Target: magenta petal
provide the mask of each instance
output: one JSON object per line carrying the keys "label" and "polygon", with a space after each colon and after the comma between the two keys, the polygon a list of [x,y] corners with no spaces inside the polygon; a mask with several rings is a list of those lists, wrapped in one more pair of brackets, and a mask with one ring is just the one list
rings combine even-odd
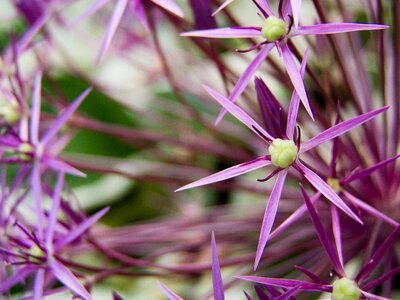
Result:
{"label": "magenta petal", "polygon": [[43,138],[42,138],[40,143],[44,146],[49,142],[66,123],[70,117],[90,92],[93,89],[90,87],[85,90],[78,98],[61,113],[53,123],[51,127],[44,133]]}
{"label": "magenta petal", "polygon": [[300,0],[290,0],[291,5],[292,9],[294,24],[295,28],[297,28],[299,23],[300,13],[301,5],[302,1]]}
{"label": "magenta petal", "polygon": [[[274,46],[275,44],[271,43],[264,46],[250,64],[243,73],[237,82],[231,93],[229,97],[229,102],[235,102],[236,100],[244,90],[247,86],[249,82],[262,63],[263,63]],[[218,124],[222,119],[226,112],[226,110],[222,109],[219,114],[216,120],[215,124]]]}
{"label": "magenta petal", "polygon": [[265,156],[263,156],[249,162],[246,162],[229,168],[201,179],[177,189],[176,191],[180,191],[209,184],[221,181],[241,175],[260,168],[262,167],[271,165],[271,161],[267,160]]}
{"label": "magenta petal", "polygon": [[182,298],[177,295],[164,285],[160,282],[158,280],[158,284],[159,286],[167,297],[168,297],[169,300],[183,300],[183,298]]}
{"label": "magenta petal", "polygon": [[309,283],[305,281],[298,280],[292,279],[283,279],[273,278],[254,276],[237,276],[238,279],[249,281],[255,283],[259,283],[264,285],[285,288],[293,288],[298,286],[299,290],[307,291],[324,292],[332,292],[332,286],[314,283]]}
{"label": "magenta petal", "polygon": [[261,36],[261,32],[259,29],[235,27],[230,27],[226,28],[222,28],[202,30],[198,30],[194,31],[186,32],[180,34],[181,36],[192,37],[216,38],[248,38],[259,37]]}
{"label": "magenta petal", "polygon": [[149,0],[161,7],[175,15],[180,17],[183,18],[184,16],[183,12],[175,2],[171,0]]}
{"label": "magenta petal", "polygon": [[263,219],[263,222],[261,230],[256,254],[254,271],[258,266],[264,249],[268,241],[269,236],[278,210],[279,202],[283,188],[286,176],[287,176],[288,170],[284,168],[278,175],[274,186],[267,204]]}
{"label": "magenta petal", "polygon": [[294,165],[312,185],[323,195],[330,201],[340,209],[356,221],[363,224],[359,217],[353,212],[351,210],[346,204],[333,190],[328,184],[309,168],[305,166],[301,163],[297,161]]}
{"label": "magenta petal", "polygon": [[269,16],[273,16],[273,13],[271,9],[267,0],[253,0],[258,7],[261,8],[262,11]]}
{"label": "magenta petal", "polygon": [[361,291],[362,295],[363,295],[367,298],[365,299],[372,300],[393,300],[392,298],[388,298],[380,296],[375,295],[364,291]]}
{"label": "magenta petal", "polygon": [[86,177],[86,175],[77,169],[62,161],[56,158],[49,156],[46,155],[42,157],[41,163],[56,171],[62,172],[81,177]]}
{"label": "magenta petal", "polygon": [[91,296],[70,270],[65,267],[65,266],[54,259],[49,259],[48,263],[51,270],[54,276],[67,287],[73,291],[75,293],[81,297],[86,300],[92,300]]}
{"label": "magenta petal", "polygon": [[275,139],[266,131],[246,113],[246,112],[226,98],[211,88],[203,84],[203,88],[227,111],[228,111],[251,130],[263,139],[265,139],[259,134],[261,133],[268,138],[272,140]]}
{"label": "magenta petal", "polygon": [[368,121],[373,118],[377,115],[387,110],[390,106],[386,106],[376,110],[366,113],[340,123],[326,130],[309,140],[301,144],[301,147],[299,153],[303,153],[323,143],[341,135],[354,128]]}
{"label": "magenta petal", "polygon": [[42,191],[41,181],[40,164],[38,163],[34,163],[32,172],[31,177],[31,185],[33,197],[33,202],[35,207],[37,220],[38,237],[42,239],[43,231],[44,217],[43,213],[42,196],[41,197]]}
{"label": "magenta petal", "polygon": [[212,276],[214,295],[214,299],[217,300],[223,300],[225,299],[224,295],[224,291],[222,278],[218,258],[216,246],[216,244],[214,232],[212,232],[212,239],[211,243],[212,253]]}
{"label": "magenta petal", "polygon": [[276,300],[289,300],[297,291],[300,288],[301,284],[300,282],[299,284],[295,286],[279,296],[273,299]]}
{"label": "magenta petal", "polygon": [[37,272],[37,267],[29,266],[21,269],[19,269],[12,275],[6,278],[3,278],[0,283],[0,292],[3,293],[10,289],[15,285],[19,283],[23,283],[26,277],[27,278],[32,273]]}
{"label": "magenta petal", "polygon": [[313,223],[319,239],[331,261],[333,266],[338,274],[342,276],[345,274],[344,269],[342,263],[341,263],[329,236],[318,217],[317,213],[314,207],[311,202],[311,200],[304,189],[300,183],[301,190],[306,204],[311,218]]}
{"label": "magenta petal", "polygon": [[55,252],[56,252],[63,247],[72,242],[77,238],[81,236],[86,231],[96,222],[103,216],[106,214],[110,207],[106,207],[104,208],[85,220],[76,227],[74,228],[69,232],[63,238],[59,240],[55,243],[54,248]]}
{"label": "magenta petal", "polygon": [[61,193],[64,183],[64,173],[58,173],[56,186],[55,187],[52,199],[52,205],[50,213],[48,218],[46,232],[46,247],[50,252],[50,248],[52,248],[53,237],[54,235],[57,218],[59,212],[59,208],[61,200]]}
{"label": "magenta petal", "polygon": [[35,75],[34,86],[32,96],[32,103],[30,125],[30,142],[35,145],[38,143],[39,139],[39,124],[40,120],[41,102],[41,82],[42,74],[39,70]]}
{"label": "magenta petal", "polygon": [[43,289],[45,270],[43,269],[39,269],[36,274],[35,277],[33,292],[33,300],[39,300],[43,299]]}
{"label": "magenta petal", "polygon": [[[300,101],[298,94],[294,91],[291,98],[288,114],[286,130],[287,137],[290,139],[293,139],[294,134],[296,126],[296,123]],[[308,59],[308,53],[309,53],[308,49],[307,49],[304,55],[300,70],[300,74],[302,79],[304,79],[304,77],[306,66]]]}
{"label": "magenta petal", "polygon": [[118,1],[115,6],[113,13],[109,22],[107,26],[106,34],[97,56],[96,61],[99,62],[101,58],[108,49],[110,45],[114,35],[121,20],[124,12],[129,0],[118,0]]}
{"label": "magenta petal", "polygon": [[217,14],[227,6],[236,0],[227,0],[225,1],[218,7],[216,11],[212,13],[212,16],[215,16]]}
{"label": "magenta petal", "polygon": [[291,36],[302,35],[320,35],[331,34],[351,32],[357,31],[372,30],[380,30],[385,29],[390,27],[386,25],[374,24],[347,23],[329,23],[325,24],[320,24],[308,26],[301,26],[291,32]]}
{"label": "magenta petal", "polygon": [[79,23],[84,19],[90,16],[100,9],[109,2],[112,0],[94,0],[94,2],[90,5],[88,9],[86,10],[73,21],[69,24],[68,23],[68,27],[72,27]]}
{"label": "magenta petal", "polygon": [[312,113],[308,98],[305,89],[303,80],[301,75],[297,67],[294,58],[289,48],[286,43],[285,45],[281,46],[280,45],[283,60],[284,64],[295,90],[303,104],[308,113],[314,121],[313,113]]}

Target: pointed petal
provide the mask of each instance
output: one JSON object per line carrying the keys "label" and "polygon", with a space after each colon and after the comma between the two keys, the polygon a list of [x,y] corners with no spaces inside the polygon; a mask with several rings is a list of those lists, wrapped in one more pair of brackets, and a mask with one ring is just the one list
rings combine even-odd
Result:
{"label": "pointed petal", "polygon": [[50,213],[48,219],[47,223],[46,238],[46,247],[48,251],[52,252],[52,245],[55,228],[61,199],[61,193],[64,183],[64,173],[60,172],[62,173],[58,173],[57,180],[52,199],[52,205]]}
{"label": "pointed petal", "polygon": [[313,283],[309,283],[305,281],[298,280],[292,279],[287,279],[273,278],[254,276],[237,276],[236,278],[256,283],[259,283],[264,285],[285,288],[293,288],[299,285],[299,290],[307,291],[324,292],[332,292],[332,286],[328,285],[319,284]]}
{"label": "pointed petal", "polygon": [[43,212],[42,198],[41,196],[42,192],[41,179],[40,168],[40,164],[38,163],[34,163],[31,178],[31,184],[33,200],[35,206],[37,222],[38,236],[40,238],[42,238],[43,232],[44,217]]}
{"label": "pointed petal", "polygon": [[267,0],[253,0],[256,5],[260,8],[263,13],[269,16],[273,16],[273,14],[272,9],[271,9]]}
{"label": "pointed petal", "polygon": [[[249,82],[259,67],[265,60],[275,44],[271,43],[264,46],[260,51],[241,76],[233,89],[229,97],[229,102],[235,102],[236,100],[244,90],[247,86]],[[216,120],[215,124],[218,124],[222,119],[226,112],[226,109],[222,109],[219,114]]]}
{"label": "pointed petal", "polygon": [[70,270],[65,267],[65,266],[54,259],[50,259],[48,263],[51,270],[54,276],[67,287],[75,293],[81,297],[86,300],[90,300],[92,299],[90,295],[84,287],[78,280]]}
{"label": "pointed petal", "polygon": [[[296,122],[298,114],[299,105],[300,103],[300,99],[296,91],[293,91],[290,103],[288,114],[286,130],[286,134],[289,139],[293,139],[294,134],[296,126]],[[304,79],[304,77],[306,66],[308,59],[308,53],[309,53],[308,49],[307,49],[304,55],[300,70],[300,74],[302,79]]]}
{"label": "pointed petal", "polygon": [[295,28],[297,28],[299,23],[300,13],[301,5],[302,1],[300,0],[290,0],[291,5],[292,9],[294,24]]}
{"label": "pointed petal", "polygon": [[281,295],[273,299],[276,300],[289,300],[297,291],[300,287],[301,285],[299,282],[299,284],[290,289]]}
{"label": "pointed petal", "polygon": [[266,166],[271,165],[271,161],[267,160],[265,156],[263,156],[249,162],[246,162],[229,168],[201,179],[177,189],[176,191],[180,191],[209,184],[221,181],[241,175],[260,168]]}
{"label": "pointed petal", "polygon": [[183,18],[184,16],[183,12],[180,8],[174,1],[170,0],[149,0],[161,7],[175,15],[180,17]]}
{"label": "pointed petal", "polygon": [[44,146],[49,142],[66,123],[70,117],[76,110],[89,93],[91,92],[92,88],[90,87],[85,90],[78,98],[61,113],[53,123],[51,127],[44,133],[43,138],[42,138],[40,143]]}
{"label": "pointed petal", "polygon": [[41,163],[56,171],[57,171],[77,176],[82,177],[86,177],[86,174],[83,173],[77,169],[62,161],[56,158],[52,157],[46,155],[42,157]]}
{"label": "pointed petal", "polygon": [[342,233],[340,219],[337,208],[336,206],[331,206],[331,210],[332,228],[334,236],[335,241],[336,249],[340,263],[343,267],[343,253],[342,248],[343,250],[342,243]]}
{"label": "pointed petal", "polygon": [[37,272],[38,268],[36,267],[29,266],[21,269],[19,269],[11,276],[1,280],[0,283],[0,292],[3,293],[7,292],[10,289],[15,285],[19,283],[23,283],[28,276],[32,273]]}
{"label": "pointed petal", "polygon": [[259,134],[261,133],[268,138],[272,140],[275,139],[267,132],[242,109],[220,94],[211,88],[203,84],[203,88],[227,111],[228,111],[251,130],[255,133],[262,139],[265,139]]}
{"label": "pointed petal", "polygon": [[214,298],[216,300],[223,300],[225,299],[224,295],[224,291],[222,278],[218,258],[216,246],[216,244],[214,232],[212,232],[212,239],[211,243],[212,253],[212,278],[213,282]]}
{"label": "pointed petal", "polygon": [[311,170],[298,161],[294,165],[313,186],[323,195],[331,202],[348,215],[356,221],[363,224],[359,217],[353,212],[351,210],[347,205],[333,190],[328,184],[315,173]]}
{"label": "pointed petal", "polygon": [[160,282],[158,280],[158,284],[159,286],[167,297],[168,297],[169,300],[183,300],[183,298],[182,298],[177,295],[164,285]]}
{"label": "pointed petal", "polygon": [[79,23],[84,19],[90,16],[100,9],[109,2],[111,1],[109,0],[94,0],[87,10],[85,11],[69,24],[67,26],[70,28],[75,26]]}
{"label": "pointed petal", "polygon": [[302,144],[300,149],[299,154],[303,153],[323,143],[341,135],[354,128],[368,121],[389,108],[389,106],[385,106],[376,110],[363,114],[349,120],[340,123],[324,131],[313,138],[303,143]]}
{"label": "pointed petal", "polygon": [[291,36],[304,35],[321,35],[341,33],[369,30],[380,30],[390,28],[387,25],[373,24],[347,23],[329,23],[325,24],[321,24],[308,26],[301,26],[296,29],[290,34]]}
{"label": "pointed petal", "polygon": [[30,142],[35,145],[38,143],[39,139],[39,124],[40,120],[41,102],[41,81],[42,75],[41,71],[38,71],[35,75],[34,86],[32,96],[32,102],[30,125]]}
{"label": "pointed petal", "polygon": [[218,7],[216,11],[212,13],[212,16],[214,16],[224,9],[224,8],[236,0],[227,0],[225,1]]}
{"label": "pointed petal", "polygon": [[267,204],[263,219],[263,222],[261,230],[256,254],[254,271],[256,270],[262,257],[263,251],[268,241],[269,235],[271,231],[277,212],[281,195],[286,177],[289,170],[285,169],[278,174],[277,179],[274,186]]}
{"label": "pointed petal", "polygon": [[114,35],[121,20],[124,12],[129,0],[118,0],[118,1],[115,6],[113,13],[107,27],[106,33],[98,54],[96,58],[96,62],[99,62],[101,58],[105,53],[108,49],[110,45]]}
{"label": "pointed petal", "polygon": [[181,36],[190,37],[194,37],[215,38],[247,38],[260,37],[261,33],[260,29],[255,28],[239,27],[229,27],[227,28],[221,28],[213,29],[199,30],[181,33]]}
{"label": "pointed petal", "polygon": [[300,187],[306,204],[315,229],[317,233],[319,239],[331,261],[334,268],[336,272],[342,276],[344,276],[344,269],[341,263],[329,236],[318,217],[318,215],[314,207],[311,202],[311,200],[301,184],[300,183]]}
{"label": "pointed petal", "polygon": [[72,242],[86,231],[96,222],[104,215],[106,214],[110,207],[106,207],[101,210],[90,217],[88,218],[70,231],[61,239],[60,239],[56,242],[54,246],[55,252],[56,252],[63,247]]}
{"label": "pointed petal", "polygon": [[305,89],[303,81],[292,54],[287,44],[280,46],[283,60],[284,64],[295,90],[303,104],[308,113],[311,117],[314,121],[314,119],[309,102]]}
{"label": "pointed petal", "polygon": [[372,300],[393,300],[392,298],[388,298],[380,296],[375,295],[364,291],[361,291],[362,295],[363,295],[367,298],[365,299]]}
{"label": "pointed petal", "polygon": [[33,300],[39,300],[43,299],[43,294],[44,286],[43,288],[45,271],[44,269],[39,269],[36,274],[35,277],[33,292]]}
{"label": "pointed petal", "polygon": [[381,276],[371,281],[363,286],[363,290],[367,291],[375,288],[382,284],[385,281],[393,277],[398,273],[400,273],[400,266],[387,272]]}

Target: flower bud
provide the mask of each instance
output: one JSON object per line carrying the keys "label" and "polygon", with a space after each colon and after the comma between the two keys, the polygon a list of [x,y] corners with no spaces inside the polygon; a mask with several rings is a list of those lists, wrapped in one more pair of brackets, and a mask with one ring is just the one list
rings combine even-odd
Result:
{"label": "flower bud", "polygon": [[34,149],[32,145],[26,142],[24,143],[22,143],[18,148],[19,158],[22,160],[27,161],[31,159],[31,156],[28,154],[32,154],[34,151]]}
{"label": "flower bud", "polygon": [[284,140],[277,138],[279,139],[275,139],[269,147],[269,152],[271,156],[271,160],[274,165],[282,168],[286,168],[292,164],[296,158],[297,156],[297,148],[295,144],[292,140]]}
{"label": "flower bud", "polygon": [[354,281],[344,277],[343,278],[335,280],[333,283],[332,300],[359,300],[361,294],[361,290],[360,289]]}
{"label": "flower bud", "polygon": [[287,32],[286,25],[284,21],[283,20],[273,16],[270,16],[265,20],[263,26],[262,24],[261,32],[263,36],[267,39],[267,41],[273,42],[285,36]]}
{"label": "flower bud", "polygon": [[18,109],[18,107],[16,103],[12,102],[0,102],[0,120],[4,120],[7,124],[11,125],[14,124],[20,119],[21,115]]}

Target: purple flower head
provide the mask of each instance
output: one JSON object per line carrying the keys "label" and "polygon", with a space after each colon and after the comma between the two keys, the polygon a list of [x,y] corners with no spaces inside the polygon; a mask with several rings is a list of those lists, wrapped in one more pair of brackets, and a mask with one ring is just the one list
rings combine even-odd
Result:
{"label": "purple flower head", "polygon": [[[251,48],[252,49],[263,46],[261,50],[240,77],[230,95],[229,100],[234,103],[246,87],[254,74],[267,57],[270,51],[276,46],[291,81],[304,106],[311,117],[313,116],[302,78],[296,65],[294,56],[288,45],[287,41],[291,38],[296,36],[319,35],[323,35],[366,30],[381,30],[389,27],[385,25],[371,24],[343,23],[338,23],[320,24],[309,26],[297,26],[298,22],[301,1],[293,0],[290,5],[280,6],[280,17],[274,15],[267,1],[262,1],[256,0],[255,3],[263,16],[263,25],[260,27],[253,26],[243,27],[233,27],[204,30],[200,30],[182,33],[182,36],[194,37],[217,38],[253,38],[258,37],[266,40]],[[226,112],[226,110],[222,109],[216,120],[216,124],[221,120]]]}

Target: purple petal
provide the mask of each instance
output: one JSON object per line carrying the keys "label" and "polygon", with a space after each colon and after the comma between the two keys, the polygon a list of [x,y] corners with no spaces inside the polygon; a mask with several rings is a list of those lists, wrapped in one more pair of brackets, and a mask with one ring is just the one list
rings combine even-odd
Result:
{"label": "purple petal", "polygon": [[300,13],[301,5],[302,1],[300,0],[290,0],[291,5],[292,9],[294,24],[295,28],[297,28],[299,23]]}
{"label": "purple petal", "polygon": [[305,35],[320,35],[331,34],[351,32],[357,31],[372,30],[380,30],[385,29],[390,27],[386,25],[374,24],[347,23],[329,23],[325,24],[321,24],[308,26],[301,26],[291,32],[290,36]]}
{"label": "purple petal", "polygon": [[309,102],[305,89],[303,80],[301,75],[296,65],[295,61],[291,52],[287,44],[280,46],[283,60],[284,64],[295,90],[303,104],[308,113],[311,117],[314,121],[314,119]]}
{"label": "purple petal", "polygon": [[220,94],[211,88],[203,84],[203,88],[227,111],[228,111],[235,117],[261,138],[264,139],[260,133],[272,140],[275,139],[267,132],[242,109]]}
{"label": "purple petal", "polygon": [[177,189],[176,191],[180,191],[209,184],[221,181],[241,175],[260,168],[262,167],[271,165],[271,161],[267,160],[265,156],[263,156],[249,162],[243,163],[229,168],[201,179]]}
{"label": "purple petal", "polygon": [[82,20],[90,16],[100,9],[109,2],[111,1],[109,0],[94,0],[94,1],[89,7],[89,8],[85,11],[73,21],[69,24],[68,25],[69,28],[76,26],[76,24],[80,23]]}
{"label": "purple petal", "polygon": [[333,126],[319,134],[313,138],[303,143],[302,144],[300,149],[299,154],[303,153],[323,143],[343,134],[352,129],[368,121],[373,118],[377,115],[387,110],[390,106],[386,106],[376,110],[363,114],[349,120],[345,121]]}
{"label": "purple petal", "polygon": [[371,281],[363,286],[363,290],[367,291],[375,288],[380,285],[385,281],[390,278],[391,278],[398,273],[400,273],[400,266],[396,268],[391,270],[378,278],[375,279]]}
{"label": "purple petal", "polygon": [[212,278],[213,282],[214,298],[216,300],[223,300],[225,299],[224,295],[224,291],[222,278],[220,268],[216,246],[216,244],[214,232],[212,232],[212,239],[211,243],[212,253]]}
{"label": "purple petal", "polygon": [[183,18],[184,16],[184,15],[181,9],[177,6],[175,2],[171,0],[149,0],[161,7],[175,15],[180,17]]}
{"label": "purple petal", "polygon": [[372,300],[393,300],[392,298],[388,298],[380,296],[375,295],[364,291],[361,291],[362,295],[363,295],[367,298],[365,299]]}
{"label": "purple petal", "polygon": [[32,96],[32,103],[30,125],[30,142],[35,145],[38,143],[39,139],[39,124],[40,120],[41,102],[41,82],[42,74],[39,70],[35,75],[34,86]]}
{"label": "purple petal", "polygon": [[311,200],[301,184],[300,183],[300,187],[311,218],[313,223],[319,239],[331,261],[334,268],[336,272],[342,276],[344,276],[344,271],[342,263],[341,263],[332,243],[326,231],[318,217],[317,213],[314,207],[311,202]]}
{"label": "purple petal", "polygon": [[110,45],[117,28],[122,18],[124,12],[129,0],[118,0],[118,1],[115,6],[112,16],[107,26],[106,34],[96,59],[96,62],[99,62],[101,58],[108,49]]}
{"label": "purple petal", "polygon": [[281,295],[273,299],[276,300],[287,300],[291,298],[297,291],[300,287],[301,285],[299,282],[299,284],[290,289]]}
{"label": "purple petal", "polygon": [[[286,131],[287,136],[289,139],[293,139],[294,134],[296,126],[296,122],[298,114],[299,105],[300,103],[300,99],[296,91],[293,91],[290,103],[287,122]],[[307,49],[304,55],[300,70],[300,75],[303,80],[304,76],[309,53],[308,49]]]}
{"label": "purple petal", "polygon": [[256,5],[261,9],[264,14],[265,15],[269,16],[273,16],[273,13],[271,9],[267,0],[253,0]]}
{"label": "purple petal", "polygon": [[44,281],[45,270],[43,269],[39,269],[36,274],[35,277],[33,292],[33,300],[41,300],[43,295],[44,285],[43,287]]}
{"label": "purple petal", "polygon": [[54,248],[55,252],[56,252],[63,247],[72,242],[77,238],[79,237],[104,215],[106,214],[110,207],[106,207],[101,210],[85,220],[76,227],[74,228],[67,234],[61,239],[60,239],[55,243]]}
{"label": "purple petal", "polygon": [[313,283],[309,283],[304,281],[292,279],[281,279],[264,277],[252,276],[240,276],[236,277],[239,279],[270,286],[285,288],[293,288],[299,286],[298,289],[305,291],[326,292],[332,292],[332,286],[328,285],[319,284]]}
{"label": "purple petal", "polygon": [[168,297],[169,300],[182,300],[184,299],[180,297],[173,292],[160,282],[158,280],[158,284],[159,286],[167,297]]}
{"label": "purple petal", "polygon": [[340,263],[343,267],[343,253],[342,248],[343,250],[342,243],[342,239],[341,232],[342,234],[340,219],[336,206],[331,206],[331,211],[332,227],[335,241],[336,249]]}
{"label": "purple petal", "polygon": [[81,297],[86,300],[92,300],[91,296],[70,270],[65,267],[65,266],[54,259],[50,259],[48,262],[50,268],[54,276],[61,282],[71,290],[75,293]]}
{"label": "purple petal", "polygon": [[294,165],[304,176],[316,189],[330,201],[340,209],[352,218],[361,224],[363,224],[362,222],[356,214],[352,212],[350,208],[346,204],[333,190],[328,184],[315,173],[310,169],[298,161]]}
{"label": "purple petal", "polygon": [[3,293],[10,289],[15,285],[22,282],[32,273],[37,271],[39,269],[36,267],[32,267],[28,266],[21,269],[19,269],[11,276],[6,279],[3,279],[0,283],[0,292]]}
{"label": "purple petal", "polygon": [[282,191],[284,184],[288,171],[289,170],[285,169],[278,174],[277,179],[274,186],[267,204],[263,219],[263,222],[261,230],[256,254],[254,271],[258,266],[265,247],[267,243],[277,212]]}
{"label": "purple petal", "polygon": [[43,137],[41,140],[41,144],[44,146],[49,142],[66,123],[70,117],[90,92],[91,92],[92,88],[90,87],[85,90],[78,98],[61,113],[53,123],[51,127],[45,132]]}
{"label": "purple petal", "polygon": [[253,28],[229,27],[227,28],[222,28],[202,30],[198,30],[194,31],[186,32],[180,34],[181,36],[192,37],[216,38],[247,38],[260,37],[261,33],[260,29]]}
{"label": "purple petal", "polygon": [[38,32],[43,28],[50,18],[50,14],[46,12],[47,13],[43,13],[41,17],[35,21],[35,23],[31,26],[29,26],[29,28],[18,42],[17,47],[17,54],[19,54],[23,52],[28,46]]}
{"label": "purple petal", "polygon": [[215,16],[217,14],[227,6],[233,2],[234,1],[236,0],[227,0],[225,1],[218,7],[216,11],[212,13],[212,16]]}
{"label": "purple petal", "polygon": [[86,175],[77,169],[62,161],[56,158],[46,155],[44,155],[41,160],[42,164],[43,164],[56,171],[57,171],[81,177],[86,177]]}
{"label": "purple petal", "polygon": [[[236,100],[244,90],[247,86],[252,77],[255,73],[261,64],[263,63],[274,46],[275,44],[271,43],[264,46],[246,69],[242,74],[232,91],[229,97],[229,102],[235,102]],[[216,120],[215,124],[218,124],[222,119],[226,112],[226,109],[222,109],[219,114]]]}
{"label": "purple petal", "polygon": [[37,221],[38,237],[41,238],[43,234],[43,225],[44,219],[43,212],[42,199],[41,195],[42,191],[41,181],[40,164],[38,163],[34,163],[31,178],[31,185],[33,197],[33,201],[35,206],[36,212]]}
{"label": "purple petal", "polygon": [[132,9],[136,15],[139,20],[147,31],[147,32],[151,32],[151,30],[147,19],[145,10],[143,5],[142,0],[132,0],[130,3],[130,5]]}

